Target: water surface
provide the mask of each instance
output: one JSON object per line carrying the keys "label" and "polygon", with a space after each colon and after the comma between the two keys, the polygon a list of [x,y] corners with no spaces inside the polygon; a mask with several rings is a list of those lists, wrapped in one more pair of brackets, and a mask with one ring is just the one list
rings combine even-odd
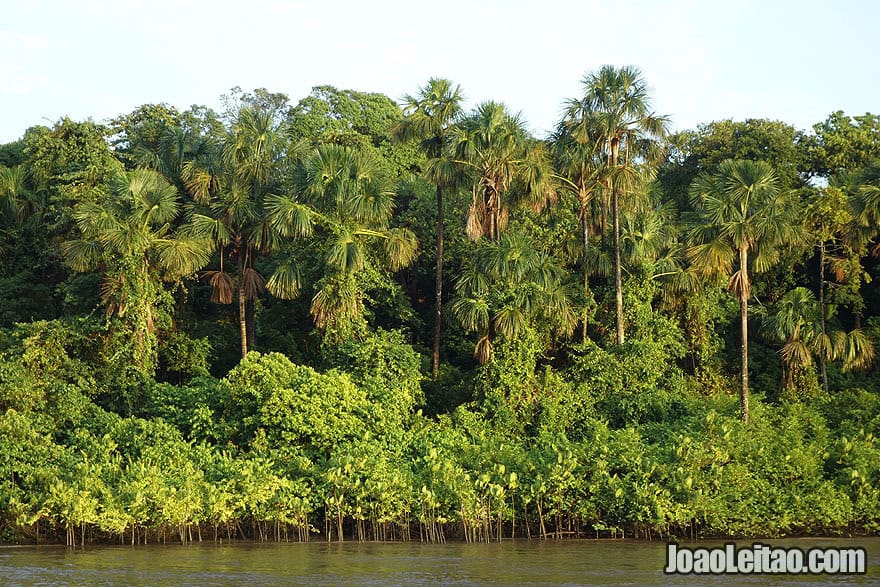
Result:
{"label": "water surface", "polygon": [[[0,583],[4,586],[57,586],[80,585],[108,586],[213,585],[458,585],[761,585],[880,584],[880,538],[852,539],[793,539],[760,541],[769,544],[801,547],[866,547],[868,554],[868,575],[837,576],[664,576],[666,546],[660,542],[574,540],[557,542],[528,541],[470,545],[464,544],[429,545],[416,543],[304,543],[216,545],[208,542],[194,545],[99,546],[73,550],[62,547],[0,547]],[[720,546],[721,540],[683,545]]]}

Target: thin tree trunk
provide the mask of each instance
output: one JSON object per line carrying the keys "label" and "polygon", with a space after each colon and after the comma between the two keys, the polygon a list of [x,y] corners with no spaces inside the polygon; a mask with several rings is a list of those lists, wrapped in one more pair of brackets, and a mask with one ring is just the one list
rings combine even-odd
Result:
{"label": "thin tree trunk", "polygon": [[490,190],[490,196],[489,201],[488,212],[490,216],[490,225],[489,238],[493,241],[497,240],[498,226],[498,218],[496,210],[497,203],[493,194]]}
{"label": "thin tree trunk", "polygon": [[249,298],[246,302],[245,314],[246,323],[247,343],[248,349],[253,350],[256,348],[255,337],[255,300]]}
{"label": "thin tree trunk", "polygon": [[432,374],[435,381],[438,379],[439,374],[442,310],[443,268],[444,238],[444,219],[442,189],[439,183],[436,188],[437,218],[436,268],[435,279],[435,313],[433,347],[432,364]]}
{"label": "thin tree trunk", "polygon": [[750,293],[749,281],[747,269],[747,264],[748,252],[746,247],[742,247],[739,252],[741,276],[742,280],[740,284],[741,328],[741,413],[744,424],[748,423],[749,416],[748,393],[749,395],[748,372],[748,300]]}
{"label": "thin tree trunk", "polygon": [[[826,326],[825,322],[826,318],[824,292],[825,253],[825,243],[823,240],[819,246],[819,305],[821,332],[823,340],[823,345],[826,335]],[[824,392],[827,394],[829,389],[826,366],[825,354],[824,350],[819,352],[819,360]]]}
{"label": "thin tree trunk", "polygon": [[[617,344],[623,344],[625,335],[624,334],[623,299],[622,294],[622,275],[620,241],[620,221],[619,198],[618,189],[613,177],[610,179],[612,195],[613,223],[613,232],[615,263],[615,289],[616,311],[616,340]],[[612,164],[612,172],[616,169],[619,145],[613,141],[611,150]]]}
{"label": "thin tree trunk", "polygon": [[248,351],[246,311],[246,305],[244,279],[244,262],[239,253],[238,270],[239,270],[238,281],[238,294],[239,316],[241,344],[241,353],[242,359],[246,357]]}
{"label": "thin tree trunk", "polygon": [[[585,208],[583,208],[581,213],[582,227],[582,234],[584,249],[583,276],[584,294],[585,302],[589,297],[589,277],[587,265],[587,257],[589,242],[589,225]],[[582,340],[585,344],[588,339],[588,310],[585,306],[582,327]]]}

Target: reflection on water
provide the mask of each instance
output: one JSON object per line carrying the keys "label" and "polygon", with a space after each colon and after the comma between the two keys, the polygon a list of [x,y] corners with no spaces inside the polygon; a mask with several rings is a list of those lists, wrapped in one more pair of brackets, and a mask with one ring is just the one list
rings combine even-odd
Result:
{"label": "reflection on water", "polygon": [[[880,538],[855,539],[792,539],[761,542],[786,546],[867,547],[869,563],[867,576],[791,576],[671,577],[663,575],[665,544],[623,541],[510,542],[499,544],[462,544],[424,545],[416,543],[305,543],[216,545],[208,543],[185,546],[95,547],[74,551],[59,547],[0,547],[0,584],[7,586],[105,585],[110,586],[193,585],[543,585],[682,585],[767,584],[771,578],[774,584],[880,584]],[[721,541],[703,543],[707,546],[720,545]]]}

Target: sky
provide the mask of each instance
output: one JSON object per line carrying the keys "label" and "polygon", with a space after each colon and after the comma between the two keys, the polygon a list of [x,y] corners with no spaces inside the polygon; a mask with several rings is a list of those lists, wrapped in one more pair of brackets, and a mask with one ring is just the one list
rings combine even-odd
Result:
{"label": "sky", "polygon": [[287,94],[294,104],[317,85],[384,93],[396,100],[415,91],[431,77],[446,77],[461,85],[469,106],[494,99],[521,113],[538,137],[553,127],[565,99],[579,96],[581,77],[605,64],[638,66],[651,89],[654,112],[670,116],[674,130],[720,119],[771,118],[807,130],[837,109],[853,115],[880,111],[880,2],[869,0],[794,1],[770,0],[590,1],[371,0],[310,2],[277,0],[216,1],[158,0],[0,0],[0,143],[17,140],[30,125],[50,125],[63,116],[100,121],[131,111],[141,104],[165,102],[184,110],[194,103],[220,109],[220,96],[236,85],[247,91],[262,87]]}

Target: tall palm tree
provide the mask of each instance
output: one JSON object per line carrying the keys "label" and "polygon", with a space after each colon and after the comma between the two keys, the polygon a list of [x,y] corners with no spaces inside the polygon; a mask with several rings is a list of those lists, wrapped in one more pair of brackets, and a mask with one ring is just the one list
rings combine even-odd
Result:
{"label": "tall palm tree", "polygon": [[555,194],[551,168],[544,144],[530,137],[520,116],[510,114],[502,103],[484,102],[462,120],[456,130],[453,142],[453,155],[455,162],[465,170],[472,180],[473,199],[468,211],[466,232],[473,241],[485,236],[494,241],[498,240],[507,223],[511,205],[525,201],[537,210],[553,199]]}
{"label": "tall palm tree", "polygon": [[155,307],[159,300],[160,280],[175,280],[195,272],[210,261],[211,242],[172,231],[171,225],[181,211],[178,191],[154,170],[141,169],[128,172],[120,172],[111,182],[109,193],[99,195],[96,201],[80,203],[73,212],[79,237],[63,242],[62,249],[70,267],[79,272],[99,270],[105,273],[100,295],[109,315],[116,315],[130,323],[133,331],[135,357],[141,369],[151,369],[155,364]]}
{"label": "tall palm tree", "polygon": [[640,161],[656,162],[659,158],[656,139],[666,134],[667,117],[655,115],[651,110],[647,86],[638,69],[630,66],[618,68],[606,65],[597,72],[587,74],[582,81],[584,95],[581,99],[570,101],[565,118],[582,128],[582,136],[589,130],[600,149],[605,170],[603,178],[607,189],[611,196],[614,254],[615,258],[616,338],[618,344],[622,344],[625,336],[624,327],[620,241],[620,192],[625,189],[627,175],[631,174],[634,165]]}
{"label": "tall palm tree", "polygon": [[[591,299],[589,279],[591,273],[589,260],[591,231],[602,217],[602,163],[596,129],[591,123],[593,119],[567,115],[558,125],[551,139],[554,164],[560,189],[571,194],[577,199],[582,245],[581,259],[584,301]],[[582,339],[586,342],[589,315],[586,303],[582,320]]]}
{"label": "tall palm tree", "polygon": [[748,302],[751,295],[750,273],[759,273],[767,270],[778,258],[784,246],[800,241],[797,203],[792,192],[782,190],[775,172],[765,161],[727,160],[719,165],[717,172],[700,174],[691,187],[691,201],[698,218],[688,234],[691,245],[686,253],[694,269],[705,276],[729,276],[728,285],[740,301],[741,335],[741,409],[743,422],[748,422]]}
{"label": "tall palm tree", "polygon": [[[202,157],[189,160],[180,165],[187,189],[196,201],[189,214],[189,230],[194,234],[211,239],[219,253],[220,269],[205,272],[212,286],[212,301],[229,305],[233,300],[233,291],[238,302],[241,356],[245,356],[255,342],[255,322],[252,303],[265,288],[265,279],[254,266],[256,258],[277,249],[282,237],[277,220],[271,223],[266,210],[267,201],[279,197],[281,190],[279,168],[284,158],[290,156],[283,129],[272,110],[253,106],[243,106],[237,113],[219,149],[204,148],[207,153],[216,152],[220,158]],[[225,260],[228,256],[237,270],[234,276],[229,273]],[[288,279],[281,281],[293,289],[298,285],[295,280]]]}
{"label": "tall palm tree", "polygon": [[432,78],[421,88],[416,96],[404,96],[404,120],[393,130],[396,138],[403,141],[417,140],[428,159],[426,170],[436,189],[436,225],[437,231],[435,277],[435,298],[432,367],[433,378],[437,380],[439,368],[442,316],[443,280],[444,229],[443,190],[451,183],[452,175],[448,158],[444,157],[453,130],[462,117],[462,96],[459,88],[446,79]]}

